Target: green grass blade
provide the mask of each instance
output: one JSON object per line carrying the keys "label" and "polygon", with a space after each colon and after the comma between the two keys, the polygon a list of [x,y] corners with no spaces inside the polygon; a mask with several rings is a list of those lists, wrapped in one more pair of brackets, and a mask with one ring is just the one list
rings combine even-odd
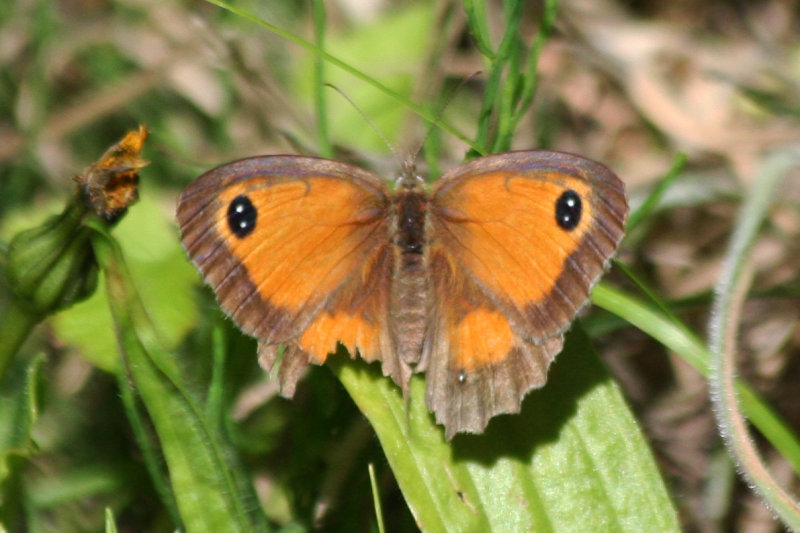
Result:
{"label": "green grass blade", "polygon": [[518,95],[518,87],[521,86],[520,64],[524,46],[519,31],[524,1],[516,0],[504,2],[506,12],[504,36],[499,48],[495,63],[505,74],[499,79],[503,81],[494,104],[494,113],[497,122],[491,148],[492,153],[508,151],[513,137],[513,127],[512,118]]}
{"label": "green grass blade", "polygon": [[467,18],[468,24],[471,34],[478,49],[483,56],[489,60],[494,60],[494,52],[488,28],[488,24],[486,12],[486,6],[484,0],[465,0],[462,2]]}
{"label": "green grass blade", "polygon": [[509,48],[509,53],[505,56],[507,60],[503,70],[505,74],[503,82],[495,108],[495,114],[497,118],[496,132],[491,147],[491,153],[504,152],[510,150],[513,137],[513,113],[518,93],[518,88],[522,82],[520,71],[520,56],[521,52],[519,46],[513,46]]}
{"label": "green grass blade", "polygon": [[[317,56],[314,65],[314,95],[317,132],[318,152],[321,157],[329,158],[333,156],[333,152],[330,140],[325,92],[325,61],[321,56]],[[313,0],[312,5],[315,39],[315,44],[320,50],[324,50],[326,25],[327,21],[324,0]]]}
{"label": "green grass blade", "polygon": [[630,215],[626,225],[628,234],[631,234],[640,224],[657,206],[668,189],[672,184],[683,169],[687,159],[687,155],[681,152],[676,155],[672,166],[665,176],[659,182],[643,203],[634,211]]}
{"label": "green grass blade", "polygon": [[373,499],[374,508],[376,516],[376,521],[378,533],[385,533],[385,528],[379,490],[375,474],[374,466],[371,462],[368,466],[368,470]]}
{"label": "green grass blade", "polygon": [[514,115],[511,126],[510,131],[515,131],[517,126],[527,112],[531,105],[535,96],[538,85],[538,64],[541,53],[550,35],[550,33],[555,22],[558,4],[558,0],[545,0],[544,8],[542,17],[536,37],[531,47],[527,60],[527,69],[523,80],[523,84]]}
{"label": "green grass blade", "polygon": [[[519,0],[510,0],[503,3],[505,12],[505,22],[503,38],[496,53],[487,53],[484,45],[477,45],[490,65],[474,144],[484,148],[480,153],[509,151],[517,125],[531,106],[536,91],[538,62],[541,51],[553,25],[557,8],[557,0],[548,0],[544,8],[542,21],[531,49],[527,54],[523,68],[523,51],[526,46],[520,34],[520,26],[524,8],[527,4]],[[473,3],[469,2],[466,6],[469,24],[473,35],[481,35],[485,24],[485,14],[480,14]]]}
{"label": "green grass blade", "polygon": [[[592,300],[595,305],[617,315],[650,336],[681,357],[703,376],[708,377],[710,356],[707,346],[698,336],[675,317],[654,309],[640,300],[602,283],[595,286],[592,295]],[[787,423],[779,416],[753,391],[745,383],[738,383],[737,388],[743,410],[754,425],[793,467],[800,476],[800,441]]]}
{"label": "green grass blade", "polygon": [[609,377],[583,331],[575,325],[563,353],[559,354],[546,387],[527,396],[521,414],[496,417],[483,435],[457,435],[450,444],[444,440],[442,427],[436,425],[424,404],[424,381],[418,377],[412,378],[408,413],[400,391],[373,366],[336,357],[331,360],[333,369],[374,428],[405,498],[423,531],[515,531],[562,532],[591,530],[604,531],[678,531],[677,518],[647,445],[616,384]]}
{"label": "green grass blade", "polygon": [[477,131],[474,144],[480,149],[473,147],[474,155],[480,155],[493,152],[498,149],[497,141],[498,137],[497,131],[501,126],[493,129],[492,118],[502,116],[506,131],[508,121],[503,119],[508,115],[503,110],[503,102],[508,100],[508,91],[512,90],[517,77],[511,76],[506,77],[506,68],[509,63],[519,52],[518,47],[519,43],[518,28],[520,18],[521,2],[514,2],[510,9],[507,5],[506,24],[503,37],[496,53],[490,59],[489,72],[484,92],[481,110],[477,122]]}
{"label": "green grass blade", "polygon": [[112,509],[106,507],[105,512],[105,533],[117,533],[118,531],[115,519],[113,513]]}

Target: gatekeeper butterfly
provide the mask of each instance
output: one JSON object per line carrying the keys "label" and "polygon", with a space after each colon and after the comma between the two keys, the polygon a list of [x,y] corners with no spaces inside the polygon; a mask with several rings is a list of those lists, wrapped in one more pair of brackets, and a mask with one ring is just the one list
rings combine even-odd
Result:
{"label": "gatekeeper butterfly", "polygon": [[297,381],[308,363],[323,364],[339,343],[367,361],[381,361],[382,371],[406,391],[412,371],[426,373],[426,402],[449,439],[458,432],[481,433],[494,415],[518,412],[525,393],[545,384],[549,365],[562,348],[564,332],[584,304],[623,235],[628,209],[623,183],[604,165],[579,156],[551,151],[519,151],[480,157],[450,170],[428,190],[422,179],[410,172],[397,180],[393,191],[381,177],[350,164],[317,158],[283,155],[255,157],[225,164],[202,175],[182,192],[177,212],[184,248],[215,293],[223,310],[248,334],[258,339],[259,362],[269,371],[275,364],[279,345],[286,346],[278,372],[283,395],[292,396]]}

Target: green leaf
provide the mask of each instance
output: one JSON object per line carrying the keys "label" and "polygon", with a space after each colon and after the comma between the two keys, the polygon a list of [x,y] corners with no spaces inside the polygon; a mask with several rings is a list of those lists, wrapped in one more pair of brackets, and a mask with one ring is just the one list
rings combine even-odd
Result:
{"label": "green leaf", "polygon": [[0,381],[0,486],[8,478],[11,473],[12,468],[10,464],[12,457],[22,457],[30,455],[34,450],[31,434],[33,425],[36,420],[38,411],[36,390],[44,360],[44,356],[38,356],[30,361],[18,359],[14,361],[7,372]]}
{"label": "green leaf", "polygon": [[96,227],[98,232],[93,242],[100,263],[103,269],[112,313],[127,376],[145,407],[158,436],[167,465],[174,495],[186,532],[242,531],[267,530],[266,520],[257,503],[252,486],[237,462],[232,449],[225,440],[219,428],[209,423],[199,402],[186,388],[169,353],[159,343],[157,334],[134,288],[116,242],[100,227]]}
{"label": "green leaf", "polygon": [[110,508],[105,508],[105,533],[117,533],[118,531],[116,523],[113,512]]}
{"label": "green leaf", "polygon": [[677,518],[648,447],[616,384],[611,380],[581,328],[574,326],[564,351],[557,358],[546,386],[527,395],[521,414],[496,417],[483,435],[459,435],[447,444],[442,428],[436,425],[424,404],[424,381],[418,377],[412,379],[408,413],[399,390],[373,366],[332,358],[333,368],[375,430],[409,506],[423,531],[678,531]]}
{"label": "green leaf", "polygon": [[11,363],[0,381],[0,531],[5,531],[4,526],[13,532],[25,524],[25,504],[21,486],[23,482],[22,468],[29,457],[35,454],[36,448],[32,438],[32,430],[38,414],[38,406],[37,391],[43,365],[45,360],[44,356],[38,356],[30,360],[16,358]]}
{"label": "green leaf", "polygon": [[627,232],[629,235],[637,229],[640,224],[658,205],[669,188],[674,182],[685,166],[687,159],[687,155],[681,152],[676,155],[671,168],[665,175],[656,185],[641,205],[634,211],[630,215],[627,222]]}

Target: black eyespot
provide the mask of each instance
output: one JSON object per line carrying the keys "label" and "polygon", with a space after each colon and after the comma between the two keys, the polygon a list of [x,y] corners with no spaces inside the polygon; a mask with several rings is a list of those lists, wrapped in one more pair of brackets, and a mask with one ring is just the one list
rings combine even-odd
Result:
{"label": "black eyespot", "polygon": [[255,229],[257,218],[257,211],[248,197],[243,195],[239,195],[231,201],[228,209],[227,218],[230,229],[237,237],[243,238],[250,234]]}
{"label": "black eyespot", "polygon": [[569,231],[575,229],[579,224],[582,212],[582,201],[578,194],[573,190],[567,190],[560,196],[556,202],[555,211],[555,216],[557,224],[563,229]]}
{"label": "black eyespot", "polygon": [[461,385],[465,384],[467,380],[467,375],[466,371],[462,369],[459,373],[457,379],[458,383]]}

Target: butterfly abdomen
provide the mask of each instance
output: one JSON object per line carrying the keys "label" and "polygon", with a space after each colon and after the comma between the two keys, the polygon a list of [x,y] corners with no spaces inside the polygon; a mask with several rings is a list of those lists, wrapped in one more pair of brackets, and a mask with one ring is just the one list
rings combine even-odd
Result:
{"label": "butterfly abdomen", "polygon": [[425,235],[428,201],[424,193],[415,190],[401,192],[395,198],[394,224],[395,262],[395,271],[392,283],[391,320],[399,356],[401,360],[407,363],[415,363],[420,358],[429,310],[429,285],[427,271]]}

